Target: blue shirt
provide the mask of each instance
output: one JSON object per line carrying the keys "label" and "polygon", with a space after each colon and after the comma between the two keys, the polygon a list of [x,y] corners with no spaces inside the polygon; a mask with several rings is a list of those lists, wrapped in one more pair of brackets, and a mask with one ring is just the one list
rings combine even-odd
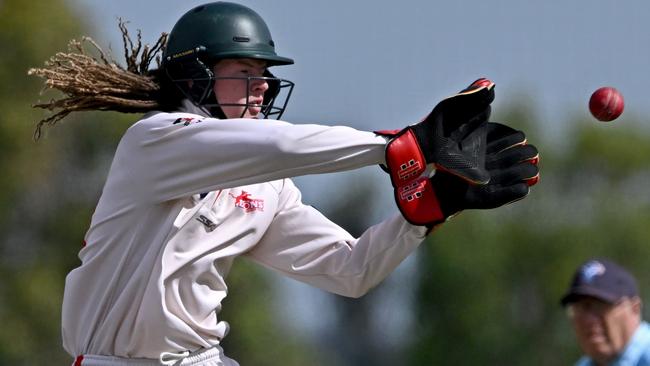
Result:
{"label": "blue shirt", "polygon": [[[650,366],[650,324],[644,321],[640,325],[620,356],[609,364],[608,366]],[[596,365],[589,357],[583,356],[576,364],[576,366],[594,366]]]}

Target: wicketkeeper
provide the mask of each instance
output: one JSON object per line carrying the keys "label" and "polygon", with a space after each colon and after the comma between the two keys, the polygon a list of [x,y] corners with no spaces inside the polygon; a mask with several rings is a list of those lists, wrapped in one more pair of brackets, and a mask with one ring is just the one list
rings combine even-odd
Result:
{"label": "wicketkeeper", "polygon": [[[290,123],[266,118],[282,116],[287,101],[278,102],[280,94],[290,94],[294,83],[271,75],[270,68],[293,64],[293,60],[276,54],[275,44],[263,19],[255,11],[235,3],[213,2],[191,9],[178,20],[165,43],[165,34],[154,47],[134,50],[125,69],[80,53],[59,54],[44,68],[29,71],[65,93],[64,98],[37,106],[60,110],[38,125],[37,134],[44,124],[53,124],[71,112],[91,109],[146,113],[122,136],[79,256],[82,264],[66,277],[62,319],[63,345],[79,365],[238,365],[219,347],[230,326],[217,316],[228,290],[226,277],[235,258],[242,256],[294,279],[342,296],[361,297],[388,276],[436,227],[464,209],[491,209],[524,198],[538,178],[537,149],[527,143],[523,132],[488,121],[495,84],[481,78],[462,91],[440,102],[422,121],[397,131],[367,132],[348,127]],[[312,207],[301,202],[301,194],[290,177],[348,170],[381,164],[394,188],[399,213],[371,227],[357,239]],[[161,66],[152,71],[148,67],[159,49],[163,52]],[[130,38],[121,23],[127,49]]]}

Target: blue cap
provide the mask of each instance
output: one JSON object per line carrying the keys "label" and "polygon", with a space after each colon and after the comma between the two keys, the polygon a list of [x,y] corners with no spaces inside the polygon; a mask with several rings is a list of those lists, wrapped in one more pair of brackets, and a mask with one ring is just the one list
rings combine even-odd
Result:
{"label": "blue cap", "polygon": [[607,259],[592,259],[582,264],[575,273],[570,286],[566,293],[561,300],[562,307],[575,301],[582,296],[587,296],[595,298],[611,304],[618,302],[622,297],[633,297],[638,296],[637,284],[633,275],[623,267],[612,261]]}

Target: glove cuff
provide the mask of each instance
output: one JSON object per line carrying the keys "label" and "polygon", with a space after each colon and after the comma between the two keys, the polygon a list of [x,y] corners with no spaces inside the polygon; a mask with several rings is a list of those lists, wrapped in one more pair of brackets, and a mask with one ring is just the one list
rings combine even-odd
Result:
{"label": "glove cuff", "polygon": [[423,176],[406,184],[395,186],[394,190],[395,200],[400,211],[406,220],[410,223],[415,225],[426,226],[434,225],[445,221],[446,217],[441,208],[440,203],[430,179],[427,177]]}
{"label": "glove cuff", "polygon": [[400,186],[412,181],[424,173],[427,163],[423,152],[413,131],[407,127],[394,136],[387,145],[385,155],[386,163],[391,179],[393,186]]}

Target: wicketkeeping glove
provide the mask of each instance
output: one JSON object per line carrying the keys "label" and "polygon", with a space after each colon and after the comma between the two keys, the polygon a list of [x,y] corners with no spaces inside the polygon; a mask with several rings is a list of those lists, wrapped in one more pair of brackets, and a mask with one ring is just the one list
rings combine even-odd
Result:
{"label": "wicketkeeping glove", "polygon": [[529,187],[537,183],[539,178],[539,170],[537,166],[539,158],[538,150],[532,145],[527,144],[525,134],[502,124],[489,122],[488,127],[486,157],[486,166],[491,178],[487,185],[473,185],[448,173],[439,171],[430,179],[438,202],[438,207],[432,207],[433,210],[439,212],[440,219],[427,225],[433,225],[443,222],[449,217],[454,215],[465,209],[492,209],[524,198],[529,192]]}
{"label": "wicketkeeping glove", "polygon": [[428,164],[433,165],[437,171],[444,171],[472,184],[486,184],[490,178],[489,172],[485,169],[485,156],[487,129],[487,122],[491,111],[490,104],[494,98],[494,84],[486,79],[479,79],[459,93],[440,102],[422,122],[395,132],[380,131],[376,133],[392,138],[386,146],[386,170],[390,175],[395,194],[396,202],[400,210],[409,222],[422,225],[438,220],[440,215],[429,208],[438,206],[437,200],[432,191],[431,183],[425,173]]}
{"label": "wicketkeeping glove", "polygon": [[377,133],[391,138],[386,149],[386,165],[394,187],[398,187],[419,177],[426,169],[426,164],[434,164],[437,169],[443,170],[475,184],[486,184],[490,177],[484,167],[486,124],[490,114],[490,104],[494,99],[494,84],[486,79],[478,79],[467,88],[437,104],[430,114],[420,122],[399,131],[377,131]]}

